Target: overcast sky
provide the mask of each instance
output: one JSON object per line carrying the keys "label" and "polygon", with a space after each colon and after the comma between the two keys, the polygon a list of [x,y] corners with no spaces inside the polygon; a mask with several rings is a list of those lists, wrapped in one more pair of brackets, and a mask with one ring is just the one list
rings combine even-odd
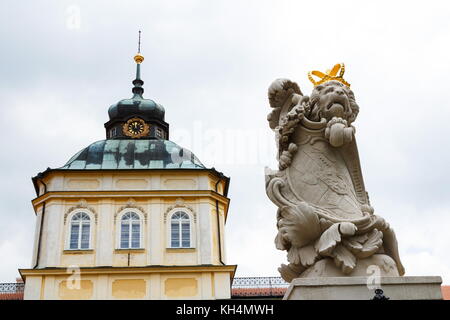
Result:
{"label": "overcast sky", "polygon": [[338,62],[346,63],[345,79],[350,82],[360,108],[359,116],[354,124],[365,184],[376,213],[384,217],[396,231],[402,260],[408,276],[439,275],[450,285],[450,157],[449,144],[450,92],[448,82],[450,71],[450,7],[449,1],[205,1],[61,1],[21,1],[0,2],[0,36],[2,47],[0,54],[0,126],[1,130],[0,185],[0,282],[13,282],[18,275],[17,268],[30,268],[35,217],[30,201],[36,196],[30,178],[48,167],[60,167],[74,154],[91,143],[105,138],[103,125],[107,120],[107,107],[123,98],[130,98],[135,69],[133,58],[137,48],[137,30],[142,30],[144,96],[163,104],[171,129],[171,140],[192,150],[206,166],[215,168],[231,177],[229,219],[226,227],[227,263],[238,265],[237,276],[278,276],[277,267],[287,261],[285,252],[277,251],[273,242],[276,232],[276,207],[265,197],[264,166],[276,168],[274,138],[265,118],[270,110],[267,98],[267,88],[274,79],[282,77],[296,81],[306,95],[313,89],[306,75],[309,70],[326,70]]}

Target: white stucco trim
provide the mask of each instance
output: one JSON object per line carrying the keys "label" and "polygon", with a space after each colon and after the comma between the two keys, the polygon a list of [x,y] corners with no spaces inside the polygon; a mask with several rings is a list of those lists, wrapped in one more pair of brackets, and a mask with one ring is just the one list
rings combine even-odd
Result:
{"label": "white stucco trim", "polygon": [[[71,211],[67,216],[65,227],[65,239],[64,250],[72,251],[89,250],[93,250],[93,245],[94,235],[96,223],[96,218],[93,212],[86,208],[78,208]],[[89,247],[86,249],[70,249],[70,240],[72,220],[73,216],[78,213],[84,213],[88,215],[90,219],[89,228]],[[81,233],[81,228],[80,231]]]}
{"label": "white stucco trim", "polygon": [[135,249],[145,249],[145,245],[147,237],[144,231],[148,229],[143,227],[146,223],[145,214],[140,210],[136,208],[124,208],[116,215],[114,227],[115,227],[114,233],[115,231],[115,249],[118,250],[125,249],[120,247],[121,227],[121,220],[124,214],[128,213],[129,212],[135,213],[139,216],[140,222],[140,243],[139,248],[132,248]]}
{"label": "white stucco trim", "polygon": [[[167,218],[165,222],[166,226],[165,228],[166,232],[166,248],[171,249],[183,249],[196,248],[196,226],[195,228],[196,223],[194,213],[189,209],[187,209],[183,207],[176,207],[169,211],[167,215]],[[171,244],[171,223],[172,215],[176,213],[177,212],[181,212],[185,213],[189,216],[190,228],[190,247],[186,248],[178,247],[172,247]]]}

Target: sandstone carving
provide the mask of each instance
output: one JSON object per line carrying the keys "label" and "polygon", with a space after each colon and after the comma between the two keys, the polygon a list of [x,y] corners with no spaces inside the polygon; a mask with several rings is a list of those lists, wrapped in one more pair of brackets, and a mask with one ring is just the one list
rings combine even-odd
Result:
{"label": "sandstone carving", "polygon": [[[342,78],[344,71],[344,64],[337,64],[329,73],[314,71],[309,76],[315,86],[310,97],[303,95],[299,87],[296,83],[286,79],[277,79],[270,86],[268,92],[269,100],[272,110],[268,117],[270,127],[275,133],[278,150],[279,170],[274,171],[266,168],[266,192],[271,201],[278,206],[277,217],[278,234],[275,239],[276,249],[287,251],[288,265],[281,265],[279,272],[284,279],[289,282],[296,277],[367,276],[367,267],[377,265],[381,276],[399,276],[405,273],[399,256],[397,241],[394,231],[382,217],[375,215],[364,186],[355,136],[355,129],[352,125],[358,114],[359,109],[348,83]],[[312,75],[319,76],[322,80],[314,82]]]}

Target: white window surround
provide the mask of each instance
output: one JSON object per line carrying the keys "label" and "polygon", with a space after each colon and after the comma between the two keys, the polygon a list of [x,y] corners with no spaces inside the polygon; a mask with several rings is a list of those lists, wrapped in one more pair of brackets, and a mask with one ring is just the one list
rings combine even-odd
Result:
{"label": "white window surround", "polygon": [[[180,208],[178,207],[173,209],[168,213],[166,221],[166,248],[171,249],[192,249],[196,247],[195,244],[196,244],[195,223],[194,217],[192,213],[184,208]],[[171,237],[172,217],[176,212],[181,212],[187,214],[189,218],[190,234],[190,246],[188,247],[172,247],[171,242],[172,244]],[[180,241],[181,243],[181,238]]]}
{"label": "white window surround", "polygon": [[155,132],[156,137],[158,138],[162,138],[162,130],[158,127],[156,127]]}
{"label": "white window surround", "polygon": [[115,137],[117,133],[117,128],[115,127],[111,129],[110,130],[110,138]]}
{"label": "white window surround", "polygon": [[[67,222],[65,227],[66,233],[64,250],[71,251],[82,251],[93,250],[93,245],[92,247],[94,237],[95,223],[96,223],[95,216],[91,211],[84,208],[79,208],[81,209],[76,209],[71,212],[67,217]],[[72,223],[72,221],[73,217],[80,213],[85,213],[89,218],[89,244],[88,248],[75,248],[71,249],[70,246]],[[81,230],[78,231],[81,233]]]}
{"label": "white window surround", "polygon": [[[115,250],[140,250],[145,248],[145,243],[144,224],[146,223],[144,214],[139,210],[135,208],[125,208],[118,213],[116,217],[115,226],[116,239]],[[122,248],[121,245],[122,220],[123,216],[128,213],[132,213],[136,214],[139,218],[139,237],[140,235],[139,242],[139,247],[135,248]]]}

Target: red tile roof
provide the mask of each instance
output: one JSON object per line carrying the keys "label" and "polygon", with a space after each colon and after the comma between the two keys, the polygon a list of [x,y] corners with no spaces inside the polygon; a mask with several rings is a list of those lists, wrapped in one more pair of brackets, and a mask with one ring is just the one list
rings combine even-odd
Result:
{"label": "red tile roof", "polygon": [[[232,288],[232,298],[237,298],[254,297],[279,298],[283,296],[287,289],[288,288],[276,287],[260,287],[256,288]],[[23,300],[24,292],[14,292],[8,293],[4,292],[0,292],[0,300]],[[445,300],[450,300],[450,286],[446,285],[441,287],[443,298]]]}
{"label": "red tile roof", "polygon": [[18,292],[20,293],[0,293],[0,300],[23,300],[24,294],[23,292]]}
{"label": "red tile roof", "polygon": [[286,292],[287,288],[271,288],[267,287],[265,288],[232,288],[231,294],[232,298],[249,297],[280,297],[284,296],[285,292]]}
{"label": "red tile roof", "polygon": [[450,286],[446,285],[448,286],[443,286],[441,287],[443,298],[443,300],[450,300]]}

